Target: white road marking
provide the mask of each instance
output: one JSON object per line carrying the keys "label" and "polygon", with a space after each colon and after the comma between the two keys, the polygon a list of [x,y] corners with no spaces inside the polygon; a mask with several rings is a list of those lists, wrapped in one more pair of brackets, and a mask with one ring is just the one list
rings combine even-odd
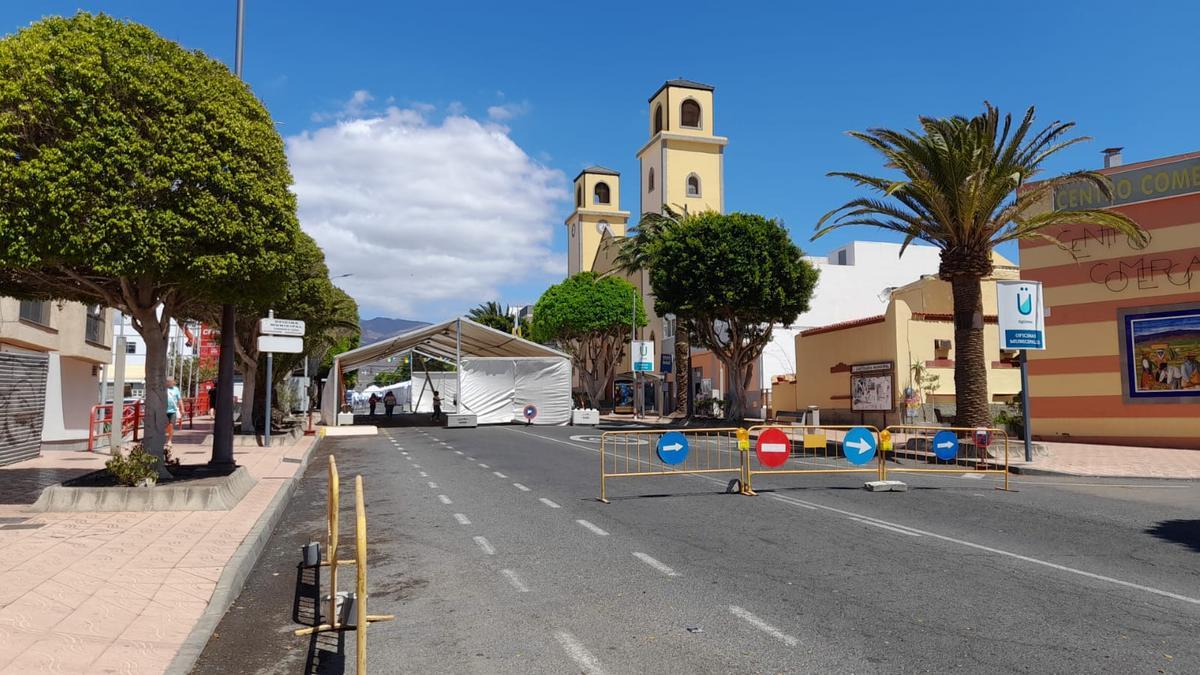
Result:
{"label": "white road marking", "polygon": [[872,521],[859,518],[850,518],[850,520],[861,523],[884,529],[898,533],[914,537],[921,537],[918,533]]}
{"label": "white road marking", "polygon": [[515,571],[508,569],[502,569],[501,572],[518,592],[525,593],[531,590],[523,583],[515,572]]}
{"label": "white road marking", "polygon": [[483,463],[479,463],[480,468],[488,469],[491,467],[488,465]]}
{"label": "white road marking", "polygon": [[600,663],[576,638],[566,632],[558,632],[555,636],[569,657],[575,662],[582,672],[591,675],[605,675]]}
{"label": "white road marking", "polygon": [[485,554],[490,555],[494,555],[496,551],[487,539],[481,536],[475,536],[474,539],[475,543],[480,547]]}
{"label": "white road marking", "polygon": [[422,477],[428,477],[428,473],[423,471],[420,471],[419,474]]}
{"label": "white road marking", "polygon": [[438,498],[441,503],[445,505],[449,505],[453,503],[449,497],[445,495],[438,495]]}
{"label": "white road marking", "polygon": [[524,492],[529,492],[530,488],[527,487],[520,483],[513,483],[514,487]]}
{"label": "white road marking", "polygon": [[455,513],[454,516],[457,521],[462,525],[469,525],[472,523],[469,519],[465,514],[459,513]]}
{"label": "white road marking", "polygon": [[[781,501],[806,508],[824,510],[855,518],[859,518],[906,530],[947,542],[1080,576],[1200,606],[1200,599],[1065,566],[1012,552],[911,527],[820,504],[807,502],[793,498],[773,495]],[[565,445],[598,454],[600,450],[516,429],[507,429],[510,431],[536,437],[540,439]],[[702,475],[694,475],[694,477],[723,485],[725,481]],[[1033,486],[1040,485],[1037,481],[1022,481],[1022,486]],[[1096,484],[1096,486],[1115,487],[1111,485]]]}
{"label": "white road marking", "polygon": [[970,473],[964,473],[959,477],[965,479],[983,479],[985,474]]}
{"label": "white road marking", "polygon": [[464,454],[461,450],[456,450],[454,451],[457,455],[461,455],[460,456]]}
{"label": "white road marking", "polygon": [[506,475],[498,471],[494,471],[493,474],[498,477],[503,479],[508,477]]}
{"label": "white road marking", "polygon": [[639,552],[633,552],[632,555],[648,565],[668,576],[679,576],[675,570],[645,553]]}
{"label": "white road marking", "polygon": [[554,509],[560,508],[560,505],[548,499],[543,497],[538,500],[550,508],[556,508]]}
{"label": "white road marking", "polygon": [[609,533],[596,525],[586,520],[580,519],[575,522],[599,536],[608,536]]}
{"label": "white road marking", "polygon": [[469,456],[465,458],[472,462],[476,461],[473,457],[469,457]]}
{"label": "white road marking", "polygon": [[414,468],[420,469],[421,467],[422,466],[418,464],[414,464]]}
{"label": "white road marking", "polygon": [[797,646],[798,640],[793,636],[786,634],[752,613],[738,606],[730,606],[729,609],[735,616],[742,619],[771,636],[783,642],[789,646]]}
{"label": "white road marking", "polygon": [[816,507],[797,501],[783,495],[775,494],[770,495],[773,499],[811,510],[817,510]]}
{"label": "white road marking", "polygon": [[437,489],[438,485],[437,484],[433,482],[429,482],[428,485],[431,489]]}

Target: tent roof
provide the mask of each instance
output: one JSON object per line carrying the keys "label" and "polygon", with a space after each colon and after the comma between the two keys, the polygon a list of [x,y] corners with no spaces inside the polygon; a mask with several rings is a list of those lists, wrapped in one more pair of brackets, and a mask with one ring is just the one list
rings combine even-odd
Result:
{"label": "tent roof", "polygon": [[[343,371],[352,371],[363,365],[387,356],[413,349],[454,362],[456,354],[456,322],[461,319],[452,319],[439,324],[420,327],[394,337],[345,352],[336,357]],[[554,357],[569,358],[565,353],[483,325],[464,317],[461,321],[461,337],[462,355],[484,357]]]}

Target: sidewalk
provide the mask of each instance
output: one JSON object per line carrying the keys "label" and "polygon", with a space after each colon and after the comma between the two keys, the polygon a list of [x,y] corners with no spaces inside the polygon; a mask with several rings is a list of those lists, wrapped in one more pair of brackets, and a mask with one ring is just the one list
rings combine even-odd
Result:
{"label": "sidewalk", "polygon": [[[0,596],[0,673],[63,672],[161,673],[167,669],[203,615],[242,544],[264,518],[273,499],[299,475],[315,439],[306,437],[289,446],[235,448],[236,459],[259,481],[233,510],[204,512],[30,513],[26,508],[37,496],[31,485],[48,484],[101,467],[108,455],[55,451],[37,459],[0,468]],[[211,421],[196,420],[196,430],[176,435],[174,451],[185,464],[206,461],[211,449],[202,444],[211,433]]]}

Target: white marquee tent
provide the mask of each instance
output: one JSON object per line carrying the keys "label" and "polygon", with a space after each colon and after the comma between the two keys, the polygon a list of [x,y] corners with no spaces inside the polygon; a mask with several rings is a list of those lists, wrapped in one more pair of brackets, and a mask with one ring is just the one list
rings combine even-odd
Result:
{"label": "white marquee tent", "polygon": [[[570,419],[572,405],[571,392],[572,373],[569,356],[559,351],[462,318],[416,329],[392,338],[339,354],[335,359],[322,396],[322,420],[336,423],[338,405],[344,398],[343,375],[387,356],[407,352],[457,365],[455,373],[427,373],[442,397],[444,411],[454,412],[461,391],[461,412],[475,414],[480,425],[524,420],[522,411],[528,404],[538,408],[534,424],[551,425],[566,424]],[[432,393],[428,390],[425,373],[413,372],[410,394],[414,409],[419,412],[432,410]]]}

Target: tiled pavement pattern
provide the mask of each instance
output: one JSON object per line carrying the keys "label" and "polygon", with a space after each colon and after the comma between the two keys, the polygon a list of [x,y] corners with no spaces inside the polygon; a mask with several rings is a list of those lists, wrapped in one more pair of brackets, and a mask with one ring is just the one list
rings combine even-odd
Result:
{"label": "tiled pavement pattern", "polygon": [[[21,505],[0,503],[0,644],[0,673],[163,673],[207,605],[223,569],[281,486],[300,466],[299,460],[313,441],[309,437],[294,445],[269,448],[238,448],[237,459],[259,481],[238,506],[228,512],[66,513],[31,514]],[[177,437],[176,449],[185,463],[203,462],[210,449],[199,445],[182,445]],[[40,458],[41,468],[76,468],[70,460],[85,453],[54,453],[62,456]],[[0,468],[0,486],[20,466]],[[94,457],[101,466],[105,456]]]}

